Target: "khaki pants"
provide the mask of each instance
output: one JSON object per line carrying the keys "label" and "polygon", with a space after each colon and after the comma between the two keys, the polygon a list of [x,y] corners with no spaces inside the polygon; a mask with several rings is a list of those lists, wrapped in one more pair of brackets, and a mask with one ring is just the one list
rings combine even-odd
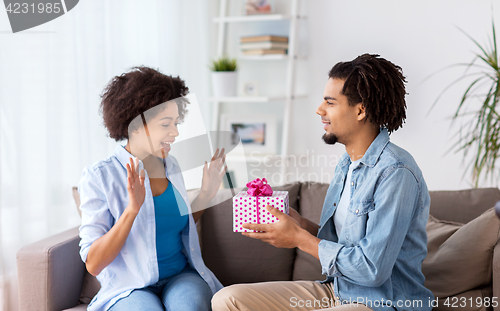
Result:
{"label": "khaki pants", "polygon": [[371,309],[362,304],[358,304],[340,305],[335,299],[331,283],[322,283],[311,281],[282,281],[278,282],[268,282],[248,284],[237,284],[226,287],[216,293],[212,299],[212,311],[275,311],[288,310],[292,311],[317,310],[344,311],[371,311]]}

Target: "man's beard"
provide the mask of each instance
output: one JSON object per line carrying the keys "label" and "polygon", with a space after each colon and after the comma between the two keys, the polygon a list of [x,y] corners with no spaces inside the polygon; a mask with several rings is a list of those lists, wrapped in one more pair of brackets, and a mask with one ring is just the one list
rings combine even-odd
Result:
{"label": "man's beard", "polygon": [[336,143],[337,143],[338,139],[336,135],[331,133],[325,133],[322,137],[322,138],[326,144],[328,144],[332,145]]}

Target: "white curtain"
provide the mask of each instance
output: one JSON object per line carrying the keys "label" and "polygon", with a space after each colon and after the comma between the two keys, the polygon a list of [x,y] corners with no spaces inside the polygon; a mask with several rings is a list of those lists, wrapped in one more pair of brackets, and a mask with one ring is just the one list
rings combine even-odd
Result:
{"label": "white curtain", "polygon": [[[111,154],[117,144],[106,135],[98,109],[102,90],[110,79],[134,66],[142,65],[158,68],[164,73],[179,75],[185,80],[191,91],[199,97],[208,96],[209,33],[208,4],[206,0],[81,0],[75,8],[63,16],[48,23],[21,33],[11,34],[7,14],[0,15],[0,255],[0,311],[17,310],[16,252],[25,245],[79,225],[80,221],[71,193],[71,187],[76,186],[84,167]],[[201,105],[203,115],[208,119],[209,108]]]}

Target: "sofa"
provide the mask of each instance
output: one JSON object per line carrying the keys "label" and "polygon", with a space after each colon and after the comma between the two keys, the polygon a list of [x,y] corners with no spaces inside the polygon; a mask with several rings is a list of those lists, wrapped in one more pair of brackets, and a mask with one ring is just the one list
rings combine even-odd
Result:
{"label": "sofa", "polygon": [[[430,191],[431,201],[430,215],[427,227],[429,252],[422,265],[427,287],[439,298],[433,310],[491,310],[500,311],[496,297],[500,297],[500,248],[497,244],[500,230],[500,223],[492,208],[500,198],[500,190],[496,188],[485,188],[454,191]],[[232,232],[232,189],[221,189],[211,202],[213,206],[207,209],[197,225],[203,257],[206,264],[225,286],[240,283],[286,280],[323,280],[319,260],[297,249],[278,249],[263,242]],[[79,245],[78,227],[69,230],[26,246],[18,251],[17,258],[20,310],[41,310],[45,311],[60,310],[86,310],[87,305],[100,287],[96,279],[87,272],[79,254]],[[272,188],[289,192],[289,205],[303,216],[318,224],[328,184],[307,182],[298,182]],[[197,194],[198,190],[187,192],[191,201]],[[233,189],[236,193],[247,188]],[[486,306],[488,298],[490,303]]]}

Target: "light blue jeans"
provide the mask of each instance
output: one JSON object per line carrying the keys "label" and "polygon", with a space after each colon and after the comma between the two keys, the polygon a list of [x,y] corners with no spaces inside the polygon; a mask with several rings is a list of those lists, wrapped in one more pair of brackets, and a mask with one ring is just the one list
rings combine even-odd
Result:
{"label": "light blue jeans", "polygon": [[133,290],[130,295],[119,300],[108,310],[111,311],[128,311],[132,310],[163,311],[179,310],[186,311],[211,311],[211,303],[212,293],[210,288],[204,279],[192,268],[187,264],[183,271],[176,275],[163,279],[152,285],[139,289]]}

